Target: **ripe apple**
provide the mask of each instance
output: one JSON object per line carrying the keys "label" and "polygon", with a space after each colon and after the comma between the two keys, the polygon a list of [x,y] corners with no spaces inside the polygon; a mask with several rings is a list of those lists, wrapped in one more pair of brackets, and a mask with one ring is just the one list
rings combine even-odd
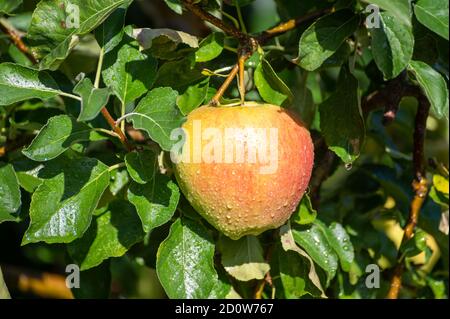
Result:
{"label": "ripe apple", "polygon": [[243,106],[227,106],[215,107],[203,106],[190,113],[182,128],[184,132],[184,141],[177,157],[173,157],[176,177],[182,191],[193,207],[214,227],[232,239],[238,239],[245,235],[257,235],[269,229],[278,228],[286,222],[296,208],[307,188],[312,172],[314,157],[313,144],[309,132],[297,117],[287,110],[277,106],[267,104],[247,103]]}

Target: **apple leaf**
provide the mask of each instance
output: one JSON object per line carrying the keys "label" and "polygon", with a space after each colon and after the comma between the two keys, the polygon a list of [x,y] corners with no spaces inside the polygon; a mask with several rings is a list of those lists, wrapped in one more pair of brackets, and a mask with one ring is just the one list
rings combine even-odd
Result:
{"label": "apple leaf", "polygon": [[414,6],[414,11],[418,21],[425,26],[431,30],[447,40],[449,40],[449,0],[419,0]]}
{"label": "apple leaf", "polygon": [[91,222],[92,215],[104,191],[109,184],[110,179],[108,167],[96,159],[87,158],[75,159],[69,159],[64,156],[47,163],[39,173],[39,177],[44,180],[38,187],[32,197],[30,207],[30,224],[22,240],[22,245],[43,241],[47,243],[68,243],[83,236]]}
{"label": "apple leaf", "polygon": [[171,219],[177,207],[180,197],[180,193],[177,185],[167,176],[160,173],[156,156],[148,154],[134,155],[131,159],[127,157],[127,167],[131,177],[140,182],[146,182],[145,184],[132,182],[128,190],[128,199],[136,208],[145,232],[149,232],[153,229],[166,223]]}
{"label": "apple leaf", "polygon": [[170,88],[156,88],[149,92],[139,103],[133,112],[126,115],[127,119],[132,121],[135,128],[144,130],[149,134],[151,138],[159,144],[163,150],[169,151],[176,141],[172,140],[170,136],[173,129],[180,128],[185,119],[176,105],[177,96],[178,96],[177,92]]}
{"label": "apple leaf", "polygon": [[33,140],[29,146],[23,149],[22,153],[29,158],[35,161],[47,161],[55,158],[64,152],[73,144],[81,141],[85,141],[89,140],[92,132],[93,132],[92,128],[85,124],[80,122],[68,115],[59,115],[49,119],[46,125],[40,130],[38,134]]}
{"label": "apple leaf", "polygon": [[321,66],[326,59],[332,56],[346,39],[348,37],[354,32],[355,32],[359,24],[360,18],[349,10],[343,9],[327,15],[316,20],[301,36],[299,44],[299,55],[297,59],[299,65],[309,71],[315,70]]}
{"label": "apple leaf", "polygon": [[425,63],[420,61],[411,61],[408,68],[412,72],[431,104],[431,110],[434,115],[439,118],[448,117],[449,107],[449,95],[446,82],[442,75],[433,69],[432,67]]}
{"label": "apple leaf", "polygon": [[346,163],[350,164],[359,156],[365,137],[365,129],[360,107],[360,101],[358,91],[358,81],[349,71],[346,67],[343,67],[339,76],[338,84],[335,92],[319,106],[320,118],[320,126],[326,142],[329,148],[334,152]]}
{"label": "apple leaf", "polygon": [[374,60],[386,79],[391,79],[397,76],[406,68],[412,57],[414,45],[414,38],[411,26],[406,25],[399,23],[394,16],[386,12],[382,12],[377,16],[379,20],[379,27],[370,28],[372,39],[371,43]]}
{"label": "apple leaf", "polygon": [[112,257],[119,257],[124,255],[128,250],[132,246],[143,239],[144,235],[140,221],[133,206],[128,201],[117,200],[110,203],[105,211],[100,213],[93,219],[89,228],[85,233],[82,238],[74,241],[68,245],[68,251],[71,257],[80,267],[82,271],[90,269],[99,265],[105,260]]}
{"label": "apple leaf", "polygon": [[81,96],[82,100],[81,105],[81,111],[78,118],[79,121],[88,121],[94,119],[100,112],[103,107],[105,107],[109,100],[110,92],[108,88],[95,88],[89,78],[85,78],[77,84],[74,89],[73,92]]}
{"label": "apple leaf", "polygon": [[169,298],[186,299],[223,298],[228,294],[227,289],[222,289],[223,286],[214,267],[214,243],[212,237],[205,227],[200,224],[185,218],[179,218],[172,224],[169,235],[161,244],[158,250],[156,268],[158,276],[163,287]]}
{"label": "apple leaf", "polygon": [[14,170],[13,166],[10,164],[4,164],[0,162],[0,223],[7,221],[18,221],[19,219],[18,215],[21,205],[21,196],[19,184],[18,179]]}
{"label": "apple leaf", "polygon": [[99,0],[95,1],[77,0],[41,0],[34,11],[28,33],[28,38],[33,48],[32,48],[40,58],[40,69],[49,69],[53,70],[57,69],[62,61],[66,59],[72,49],[78,42],[80,36],[87,34],[100,25],[115,9],[125,4],[129,5],[133,0]]}
{"label": "apple leaf", "polygon": [[253,236],[245,236],[238,240],[232,240],[227,237],[222,236],[220,244],[222,255],[222,264],[228,273],[238,280],[243,281],[248,281],[256,279],[261,280],[270,269],[269,264],[264,259],[262,247],[257,237]]}
{"label": "apple leaf", "polygon": [[0,66],[0,105],[7,105],[33,98],[44,100],[54,97],[62,93],[62,92],[53,78],[47,73],[28,68],[17,64],[9,63],[2,63]]}
{"label": "apple leaf", "polygon": [[152,86],[156,78],[157,60],[154,58],[140,51],[138,43],[127,34],[124,34],[121,43],[104,56],[104,68],[102,73],[104,82],[110,88],[123,104],[127,104],[137,99],[146,93]]}

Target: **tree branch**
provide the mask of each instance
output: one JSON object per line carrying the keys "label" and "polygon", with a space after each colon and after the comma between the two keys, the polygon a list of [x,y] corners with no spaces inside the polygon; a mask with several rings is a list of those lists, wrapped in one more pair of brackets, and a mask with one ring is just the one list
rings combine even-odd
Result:
{"label": "tree branch", "polygon": [[295,19],[291,19],[263,32],[257,39],[259,43],[264,43],[273,38],[280,35],[292,30],[296,28],[301,24],[308,21],[313,20],[332,11],[329,7],[325,9],[323,9],[308,13],[306,15],[299,17]]}
{"label": "tree branch", "polygon": [[129,151],[133,150],[132,149],[131,145],[129,143],[127,138],[122,130],[116,125],[116,121],[114,120],[109,112],[106,107],[101,108],[101,112],[104,117],[113,130],[117,135],[122,143],[127,149]]}
{"label": "tree branch", "polygon": [[[418,102],[418,107],[415,119],[413,160],[414,172],[414,179],[412,184],[414,192],[414,197],[411,203],[410,208],[409,218],[404,230],[402,242],[403,243],[409,240],[413,237],[415,227],[417,224],[420,212],[426,198],[428,190],[428,183],[425,177],[425,166],[424,145],[426,129],[426,122],[429,114],[430,104],[428,100],[419,87],[413,86],[407,86],[404,92],[409,96],[413,96],[417,98]],[[405,267],[404,261],[398,258],[391,281],[390,288],[386,298],[391,299],[397,299],[398,297],[402,282],[402,277]]]}
{"label": "tree branch", "polygon": [[7,35],[8,35],[12,43],[34,64],[37,64],[38,62],[36,58],[22,40],[22,39],[18,32],[14,29],[2,19],[0,19],[0,30]]}
{"label": "tree branch", "polygon": [[182,0],[185,7],[201,19],[210,23],[222,30],[227,34],[234,37],[242,42],[248,41],[249,37],[248,35],[242,32],[234,26],[226,23],[220,19],[214,16],[200,7],[195,4],[193,0]]}

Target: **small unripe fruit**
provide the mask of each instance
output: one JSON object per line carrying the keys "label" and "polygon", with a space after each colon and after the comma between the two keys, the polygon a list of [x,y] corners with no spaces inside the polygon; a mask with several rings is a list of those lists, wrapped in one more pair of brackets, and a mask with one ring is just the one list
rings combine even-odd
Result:
{"label": "small unripe fruit", "polygon": [[297,206],[307,188],[312,172],[314,157],[313,145],[309,132],[297,118],[288,111],[277,106],[265,104],[248,103],[244,106],[226,107],[213,107],[203,106],[191,112],[183,126],[187,138],[181,153],[182,162],[175,164],[175,172],[180,188],[193,207],[213,226],[232,239],[238,239],[245,235],[258,235],[266,230],[279,227],[287,221]]}

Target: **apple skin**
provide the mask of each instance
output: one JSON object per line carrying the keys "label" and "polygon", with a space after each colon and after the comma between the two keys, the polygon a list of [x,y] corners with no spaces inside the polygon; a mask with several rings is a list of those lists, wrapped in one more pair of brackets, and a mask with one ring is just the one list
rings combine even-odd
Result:
{"label": "apple skin", "polygon": [[[260,169],[263,164],[259,160],[251,162],[245,156],[245,162],[220,163],[200,161],[181,162],[174,165],[176,178],[183,193],[194,208],[213,226],[227,236],[236,240],[245,235],[258,235],[267,230],[278,228],[288,220],[298,205],[308,186],[314,162],[314,149],[310,134],[298,118],[285,109],[277,106],[266,104],[248,103],[243,106],[215,107],[203,106],[191,112],[182,127],[189,137],[194,135],[194,121],[200,120],[202,133],[207,128],[219,128],[223,133],[225,128],[278,128],[278,145],[277,168],[275,172],[270,174],[262,174]],[[199,142],[195,143],[193,138],[188,138],[182,150],[183,155],[189,146],[191,159]],[[249,143],[254,142],[249,138],[243,149],[247,152]],[[202,149],[210,140],[201,139]],[[225,152],[225,146],[221,149]]]}

